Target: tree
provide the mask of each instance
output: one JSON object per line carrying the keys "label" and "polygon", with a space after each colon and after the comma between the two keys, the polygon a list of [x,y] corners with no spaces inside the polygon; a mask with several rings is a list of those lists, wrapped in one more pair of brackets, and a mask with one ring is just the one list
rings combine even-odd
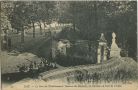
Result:
{"label": "tree", "polygon": [[42,25],[41,25],[43,22],[44,28],[45,28],[48,23],[49,25],[52,21],[56,20],[57,16],[56,18],[57,14],[57,12],[55,7],[56,3],[57,2],[53,2],[49,1],[45,2],[41,1],[42,2],[38,2],[38,8],[37,12],[38,24],[40,28],[40,34],[42,34]]}
{"label": "tree", "polygon": [[[95,44],[99,38],[100,33],[104,32],[104,33],[106,37],[109,42],[109,47],[111,43],[111,37],[112,39],[111,33],[114,32],[117,34],[117,43],[119,46],[120,47],[126,50],[129,48],[129,56],[134,57],[136,57],[136,21],[136,11],[137,13],[136,5],[136,1],[96,1],[91,1],[73,2],[74,1],[68,3],[68,5],[69,5],[66,12],[65,13],[61,13],[67,16],[66,20],[71,20],[72,24],[73,22],[74,29],[74,31],[76,26],[80,31],[80,39],[83,39],[93,41],[94,41]],[[61,5],[61,10],[64,10]],[[65,14],[69,14],[68,16]]]}
{"label": "tree", "polygon": [[33,29],[33,38],[35,38],[35,24],[38,20],[38,14],[37,16],[38,8],[37,2],[30,2],[28,8],[28,13],[30,13],[29,18],[28,18],[30,21],[32,25]]}
{"label": "tree", "polygon": [[27,3],[25,2],[15,2],[14,5],[13,12],[11,13],[10,20],[12,27],[13,28],[17,30],[17,31],[21,31],[21,43],[24,43],[24,29],[26,25],[27,27],[29,23],[30,25],[30,21],[28,16],[29,16],[27,5]]}
{"label": "tree", "polygon": [[2,46],[1,45],[0,50],[1,48],[6,49],[8,49],[8,44],[9,46],[8,39],[9,41],[8,32],[12,30],[11,25],[9,19],[9,17],[8,17],[10,14],[12,10],[12,3],[4,2],[4,1],[0,3],[1,7],[0,6],[1,11],[0,9],[1,13],[0,18],[1,25],[1,29],[0,27],[1,31],[0,29],[1,34],[0,38],[1,37],[0,41]]}

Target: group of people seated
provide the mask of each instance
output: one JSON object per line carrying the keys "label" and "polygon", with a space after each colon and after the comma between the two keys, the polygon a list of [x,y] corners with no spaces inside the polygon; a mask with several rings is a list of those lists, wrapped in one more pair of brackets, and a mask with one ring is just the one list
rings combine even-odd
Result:
{"label": "group of people seated", "polygon": [[28,72],[34,74],[35,73],[39,73],[45,71],[51,70],[52,69],[57,68],[56,65],[56,63],[52,62],[49,61],[44,58],[41,58],[41,62],[39,63],[35,61],[29,61],[32,62],[28,65],[24,65],[26,64],[19,65],[17,66],[19,70],[19,72],[23,73]]}

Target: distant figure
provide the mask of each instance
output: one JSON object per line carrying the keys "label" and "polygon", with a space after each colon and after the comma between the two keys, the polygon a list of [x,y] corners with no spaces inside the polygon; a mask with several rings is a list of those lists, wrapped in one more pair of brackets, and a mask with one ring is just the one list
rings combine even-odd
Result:
{"label": "distant figure", "polygon": [[33,63],[31,62],[30,66],[29,67],[31,71],[33,68]]}

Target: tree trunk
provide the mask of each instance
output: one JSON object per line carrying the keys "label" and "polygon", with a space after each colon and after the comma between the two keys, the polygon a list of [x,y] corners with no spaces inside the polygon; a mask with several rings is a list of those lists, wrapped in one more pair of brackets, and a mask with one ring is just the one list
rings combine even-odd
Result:
{"label": "tree trunk", "polygon": [[35,38],[35,26],[33,21],[32,25],[33,23],[33,38]]}
{"label": "tree trunk", "polygon": [[[1,36],[0,36],[0,53],[2,51],[2,40],[1,40]],[[0,33],[1,34],[1,32]],[[1,30],[0,30],[1,31]]]}
{"label": "tree trunk", "polygon": [[[0,53],[2,50],[2,38],[1,33],[2,35],[1,25],[1,21],[0,23]],[[1,1],[0,3],[0,12],[1,10]],[[0,16],[1,18],[1,13]]]}
{"label": "tree trunk", "polygon": [[95,0],[94,7],[95,19],[95,31],[97,31],[98,27],[98,19],[97,6],[97,2]]}
{"label": "tree trunk", "polygon": [[75,20],[73,20],[73,29],[75,32],[75,26],[76,28],[75,24]]}
{"label": "tree trunk", "polygon": [[73,4],[74,9],[73,10],[73,29],[75,32],[75,26],[76,28],[75,21],[76,17],[75,12],[76,10],[74,5]]}
{"label": "tree trunk", "polygon": [[45,37],[46,35],[46,28],[45,30],[46,25],[44,21],[43,23],[44,27]]}
{"label": "tree trunk", "polygon": [[40,31],[40,35],[42,35],[42,29],[41,22],[39,22]]}
{"label": "tree trunk", "polygon": [[91,49],[92,45],[90,41],[88,43],[89,52],[91,52]]}
{"label": "tree trunk", "polygon": [[17,34],[19,34],[19,30],[17,30]]}
{"label": "tree trunk", "polygon": [[22,26],[21,35],[21,43],[24,43],[24,28]]}
{"label": "tree trunk", "polygon": [[5,36],[4,34],[4,41],[6,41],[5,47],[6,51],[8,48],[7,44],[8,46],[8,44],[7,40],[8,42],[7,31],[8,28],[6,28],[6,30],[4,32]]}

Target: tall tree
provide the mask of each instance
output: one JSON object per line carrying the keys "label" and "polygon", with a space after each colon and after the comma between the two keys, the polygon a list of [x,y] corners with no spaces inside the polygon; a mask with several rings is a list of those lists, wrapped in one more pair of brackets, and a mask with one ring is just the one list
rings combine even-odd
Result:
{"label": "tall tree", "polygon": [[21,42],[24,43],[24,28],[26,25],[27,27],[30,22],[28,18],[28,16],[29,16],[27,12],[28,8],[26,7],[27,3],[25,2],[15,2],[13,11],[10,18],[11,23],[12,27],[18,31],[21,31]]}
{"label": "tall tree", "polygon": [[37,18],[38,14],[37,16],[38,8],[37,2],[30,2],[29,5],[28,9],[28,13],[30,13],[29,18],[28,18],[30,21],[32,25],[33,29],[33,38],[35,38],[35,24],[38,20],[38,16]]}
{"label": "tall tree", "polygon": [[0,8],[1,9],[0,12],[1,10],[0,15],[0,23],[1,21],[0,27],[1,31],[0,29],[1,33],[1,37],[0,35],[1,39],[0,41],[3,48],[4,49],[8,49],[8,45],[9,45],[8,41],[9,37],[8,36],[8,32],[12,30],[11,25],[9,20],[9,16],[12,11],[12,7],[13,9],[12,5],[13,6],[11,2],[7,2],[3,1],[4,2],[0,2],[1,7]]}
{"label": "tall tree", "polygon": [[[98,39],[101,32],[103,32],[107,38],[110,43],[109,42],[109,47],[111,43],[111,33],[113,32],[117,33],[117,43],[119,46],[120,47],[126,50],[129,48],[129,56],[134,57],[136,57],[136,17],[137,14],[136,1],[96,1],[87,1],[77,2],[71,1],[73,2],[69,2],[69,6],[68,9],[66,9],[68,13],[69,14],[67,18],[72,20],[73,25],[79,29],[80,31],[80,39],[85,39],[93,41],[96,43]],[[69,17],[70,16],[72,17]]]}

